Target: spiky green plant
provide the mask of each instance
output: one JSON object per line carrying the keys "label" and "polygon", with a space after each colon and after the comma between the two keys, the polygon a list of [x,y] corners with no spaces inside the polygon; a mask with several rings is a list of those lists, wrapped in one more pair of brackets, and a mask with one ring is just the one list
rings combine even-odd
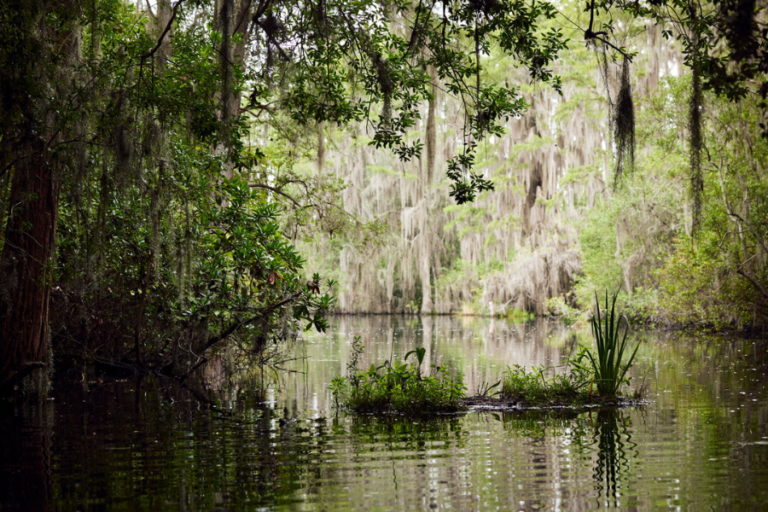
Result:
{"label": "spiky green plant", "polygon": [[[596,342],[597,359],[589,349],[586,353],[591,363],[598,394],[602,396],[616,396],[622,384],[628,381],[625,378],[627,371],[631,367],[639,346],[639,342],[626,364],[622,364],[625,350],[627,346],[627,336],[629,329],[629,321],[625,315],[616,316],[615,309],[617,294],[614,295],[609,311],[608,295],[606,291],[605,304],[605,317],[601,317],[599,300],[596,293],[596,311],[591,320],[592,331]],[[625,328],[622,336],[620,330],[622,319],[624,320]]]}

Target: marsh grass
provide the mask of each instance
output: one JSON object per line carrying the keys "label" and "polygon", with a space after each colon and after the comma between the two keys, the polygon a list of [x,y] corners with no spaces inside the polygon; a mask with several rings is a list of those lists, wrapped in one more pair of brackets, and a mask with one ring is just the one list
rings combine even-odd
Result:
{"label": "marsh grass", "polygon": [[501,395],[503,399],[515,401],[533,407],[552,405],[573,404],[581,404],[589,402],[591,397],[585,385],[590,381],[577,370],[571,367],[569,372],[562,374],[555,374],[549,378],[545,375],[550,368],[542,366],[533,368],[529,371],[519,365],[512,365],[504,373]]}
{"label": "marsh grass", "polygon": [[[638,403],[644,397],[642,388],[630,398],[617,393],[613,395],[601,395],[595,390],[590,368],[578,368],[568,363],[566,373],[554,374],[549,377],[545,375],[555,368],[540,366],[529,370],[518,365],[510,366],[505,372],[498,406],[522,408],[575,407],[598,405],[616,406]],[[478,400],[485,397],[478,396],[467,400],[474,405],[494,406],[491,401],[483,402]]]}
{"label": "marsh grass", "polygon": [[[608,295],[606,291],[604,317],[600,311],[600,303],[596,293],[596,309],[591,321],[592,332],[595,339],[596,349],[596,354],[586,348],[584,352],[589,365],[588,367],[583,357],[571,363],[584,372],[591,369],[598,394],[602,396],[615,396],[619,394],[621,386],[628,383],[626,375],[634,361],[639,345],[636,345],[627,362],[623,363],[625,352],[627,348],[627,335],[629,331],[629,321],[625,315],[616,315],[615,308],[617,293],[613,298],[609,308]],[[622,319],[625,327],[622,336],[621,329]]]}
{"label": "marsh grass", "polygon": [[[619,399],[621,395],[621,388],[630,381],[625,375],[633,364],[639,344],[634,349],[629,356],[628,361],[624,362],[625,356],[628,352],[627,337],[629,329],[629,321],[625,315],[617,315],[615,310],[616,294],[610,303],[606,292],[605,306],[602,315],[599,301],[596,295],[596,311],[591,320],[592,331],[595,341],[595,352],[581,345],[575,356],[566,361],[566,372],[547,378],[544,374],[551,368],[535,367],[529,371],[518,365],[510,366],[505,373],[501,394],[502,398],[515,400],[533,406],[561,404],[570,404],[574,405],[605,402]],[[633,400],[641,400],[648,387],[645,383],[635,390]],[[622,332],[622,321],[625,327]]]}
{"label": "marsh grass", "polygon": [[566,375],[555,375],[549,379],[545,377],[546,367],[533,367],[530,372],[520,365],[512,365],[505,371],[501,395],[507,398],[516,398],[534,401],[548,400],[557,397],[572,397],[577,394],[578,389],[574,382]]}

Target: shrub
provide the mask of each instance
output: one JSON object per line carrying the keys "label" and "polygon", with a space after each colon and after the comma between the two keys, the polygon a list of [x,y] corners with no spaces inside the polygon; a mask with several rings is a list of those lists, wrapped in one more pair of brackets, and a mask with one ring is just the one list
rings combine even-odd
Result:
{"label": "shrub", "polygon": [[541,404],[566,401],[572,402],[580,398],[580,391],[589,381],[572,368],[570,372],[565,374],[557,374],[548,379],[544,375],[549,368],[543,366],[533,367],[530,372],[520,365],[512,365],[504,373],[501,396],[508,399],[516,399],[531,404]]}
{"label": "shrub", "polygon": [[338,406],[340,401],[353,412],[394,412],[408,414],[416,414],[442,412],[456,412],[463,408],[460,401],[464,394],[463,374],[445,366],[432,365],[431,375],[422,377],[420,369],[426,350],[420,348],[406,354],[405,362],[412,353],[416,355],[418,362],[410,365],[406,362],[376,366],[372,364],[367,371],[358,371],[349,379],[338,376],[331,382],[330,389]]}

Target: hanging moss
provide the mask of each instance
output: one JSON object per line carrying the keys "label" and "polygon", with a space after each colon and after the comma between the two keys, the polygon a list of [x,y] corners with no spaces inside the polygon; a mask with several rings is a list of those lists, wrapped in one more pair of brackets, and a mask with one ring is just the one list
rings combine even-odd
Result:
{"label": "hanging moss", "polygon": [[[690,190],[692,206],[692,214],[691,233],[694,240],[700,224],[702,205],[703,179],[701,168],[701,153],[703,145],[702,126],[702,106],[703,100],[701,78],[698,64],[694,55],[692,70],[692,81],[691,94],[689,100],[689,134]],[[694,47],[698,45],[698,39],[694,31]]]}
{"label": "hanging moss", "polygon": [[611,93],[609,71],[609,65],[607,57],[608,47],[604,43],[601,50],[595,44],[594,49],[598,61],[598,65],[605,87],[609,110],[611,114],[609,117],[609,129],[613,132],[614,116],[614,105]]}
{"label": "hanging moss", "polygon": [[624,174],[631,173],[634,167],[635,135],[635,119],[630,80],[630,60],[625,56],[623,60],[619,91],[614,109],[613,119],[614,139],[616,146],[616,157],[614,173],[614,189],[618,187]]}

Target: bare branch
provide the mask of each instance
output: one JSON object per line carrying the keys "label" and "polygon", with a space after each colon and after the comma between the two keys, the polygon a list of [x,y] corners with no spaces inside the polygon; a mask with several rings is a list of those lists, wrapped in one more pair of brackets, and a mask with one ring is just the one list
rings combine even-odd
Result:
{"label": "bare branch", "polygon": [[289,195],[274,187],[267,185],[254,183],[250,183],[248,187],[255,188],[260,188],[268,190],[284,197],[289,200],[295,204],[297,208],[303,208],[299,202]]}
{"label": "bare branch", "polygon": [[142,62],[156,53],[160,48],[165,37],[170,30],[177,14],[178,9],[182,3],[187,0],[179,0],[173,8],[171,16],[164,30],[158,40],[155,46],[149,51],[143,55],[141,57]]}

